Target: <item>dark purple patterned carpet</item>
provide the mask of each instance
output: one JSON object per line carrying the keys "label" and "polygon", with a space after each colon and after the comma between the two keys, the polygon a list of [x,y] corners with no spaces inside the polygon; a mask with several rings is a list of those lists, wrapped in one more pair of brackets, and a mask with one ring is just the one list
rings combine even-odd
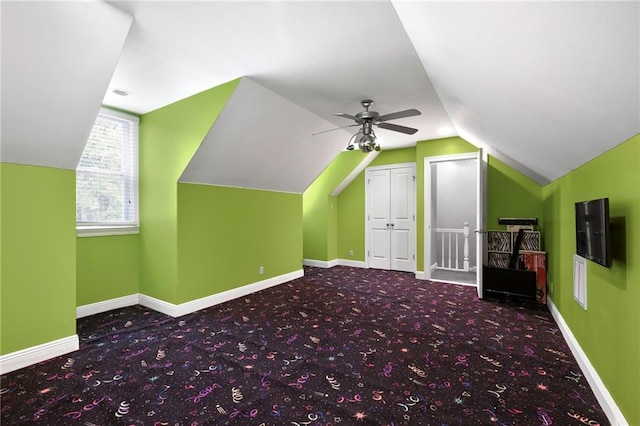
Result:
{"label": "dark purple patterned carpet", "polygon": [[546,307],[512,302],[478,301],[475,288],[421,281],[406,273],[338,267],[330,269],[306,268],[303,278],[176,319],[139,306],[121,309],[78,320],[80,351],[1,376],[1,424],[8,425],[34,421],[44,425],[72,424],[87,425],[398,425],[575,425],[609,424]]}

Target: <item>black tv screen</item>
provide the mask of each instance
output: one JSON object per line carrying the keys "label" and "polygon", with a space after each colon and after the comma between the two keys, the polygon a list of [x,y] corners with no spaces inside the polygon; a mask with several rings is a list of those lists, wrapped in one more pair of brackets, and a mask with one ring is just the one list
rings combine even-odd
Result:
{"label": "black tv screen", "polygon": [[580,256],[607,267],[611,266],[610,228],[609,211],[609,198],[601,198],[601,199],[579,202],[575,203],[576,235],[576,253]]}

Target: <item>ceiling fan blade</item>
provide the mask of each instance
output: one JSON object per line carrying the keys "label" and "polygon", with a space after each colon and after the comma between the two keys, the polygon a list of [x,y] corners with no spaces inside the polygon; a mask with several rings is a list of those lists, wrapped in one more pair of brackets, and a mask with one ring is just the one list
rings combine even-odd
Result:
{"label": "ceiling fan blade", "polygon": [[357,119],[355,116],[344,113],[333,113],[333,115],[349,119],[356,121]]}
{"label": "ceiling fan blade", "polygon": [[350,127],[358,126],[360,124],[352,124],[350,125],[344,126],[322,131],[315,133],[314,133],[310,136],[313,136],[329,132],[340,129],[342,129]]}
{"label": "ceiling fan blade", "polygon": [[382,122],[377,124],[378,127],[385,129],[403,133],[411,135],[415,134],[418,130],[418,129],[408,127],[395,124]]}
{"label": "ceiling fan blade", "polygon": [[380,122],[385,121],[408,117],[414,116],[421,115],[421,112],[416,109],[409,109],[401,111],[380,116],[378,118],[376,121]]}

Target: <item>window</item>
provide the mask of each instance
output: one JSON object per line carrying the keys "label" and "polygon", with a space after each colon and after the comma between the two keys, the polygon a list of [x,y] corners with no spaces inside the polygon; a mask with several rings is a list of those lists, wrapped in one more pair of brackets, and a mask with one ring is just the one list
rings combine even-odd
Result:
{"label": "window", "polygon": [[105,109],[101,109],[95,122],[76,171],[76,215],[78,236],[111,235],[137,233],[139,224],[138,217],[138,125],[139,121],[137,117]]}

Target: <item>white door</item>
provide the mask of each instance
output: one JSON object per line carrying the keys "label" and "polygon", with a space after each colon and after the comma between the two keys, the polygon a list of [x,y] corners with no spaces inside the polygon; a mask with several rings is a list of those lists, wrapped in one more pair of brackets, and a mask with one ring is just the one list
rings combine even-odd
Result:
{"label": "white door", "polygon": [[485,214],[486,210],[486,200],[487,188],[486,190],[487,159],[481,148],[479,149],[477,157],[477,186],[478,184],[477,193],[477,206],[476,239],[476,265],[478,265],[476,272],[476,277],[478,297],[483,299],[483,267],[487,262],[487,254],[485,250],[486,244],[486,218]]}
{"label": "white door", "polygon": [[369,261],[369,267],[381,269],[390,269],[390,256],[391,248],[389,239],[390,237],[391,214],[389,206],[391,183],[389,177],[389,170],[367,170],[368,206],[367,216],[369,243],[368,249]]}
{"label": "white door", "polygon": [[366,240],[367,244],[368,266],[373,268],[415,272],[415,164],[371,168],[366,170],[367,226]]}
{"label": "white door", "polygon": [[414,272],[415,270],[414,242],[415,228],[414,191],[415,167],[404,167],[390,170],[391,193],[390,196],[390,214],[391,218],[390,229],[390,269],[394,270]]}

